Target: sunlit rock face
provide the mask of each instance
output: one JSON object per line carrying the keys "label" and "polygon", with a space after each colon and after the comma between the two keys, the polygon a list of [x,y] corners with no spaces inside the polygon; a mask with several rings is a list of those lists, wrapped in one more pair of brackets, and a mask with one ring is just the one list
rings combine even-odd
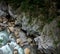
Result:
{"label": "sunlit rock face", "polygon": [[[31,25],[29,22],[29,17],[28,19],[24,14],[22,18],[21,15],[17,18],[17,19],[20,19],[18,20],[17,21],[18,24],[19,22],[22,26],[21,27],[22,29],[27,31],[27,34],[34,34],[36,37],[36,34],[38,33],[34,33],[37,32],[41,34],[39,35],[37,35],[36,39],[35,37],[34,39],[36,43],[38,46],[38,51],[39,49],[42,53],[45,52],[47,54],[53,54],[51,53],[56,54],[57,54],[59,50],[56,50],[56,48],[60,49],[59,48],[60,42],[59,37],[60,39],[59,35],[60,35],[58,24],[59,19],[60,20],[58,17],[54,19],[49,23],[45,23],[43,27],[42,28],[41,30],[40,26],[41,28],[41,24],[43,24],[45,22],[41,23],[43,22],[37,23],[36,20],[34,20],[30,19],[30,20],[34,22],[31,22]],[[18,21],[20,20],[20,22]],[[39,31],[40,30],[42,31]],[[59,47],[57,47],[57,46],[58,46]]]}
{"label": "sunlit rock face", "polygon": [[[19,24],[21,29],[22,29],[27,32],[27,35],[31,34],[32,35],[32,34],[35,34],[36,35],[36,34],[39,34],[39,32],[38,32],[39,29],[38,28],[39,28],[38,24],[36,23],[36,19],[33,19],[32,21],[29,17],[26,16],[25,13],[22,14],[22,18],[20,14],[17,18],[16,22],[14,23]],[[31,21],[30,21],[31,20]]]}
{"label": "sunlit rock face", "polygon": [[46,26],[43,27],[42,33],[41,31],[41,36],[35,38],[35,40],[38,46],[38,49],[42,51],[42,49],[45,53],[49,54],[54,53],[52,54],[57,54],[59,52],[56,52],[60,50],[55,50],[59,44],[60,42],[59,37],[58,33],[59,34],[58,30],[59,32],[59,28],[57,27],[58,23],[58,19],[59,18],[55,19],[49,24],[48,23],[44,25]]}
{"label": "sunlit rock face", "polygon": [[[53,41],[54,45],[56,45],[55,48],[59,42],[59,33],[58,20],[59,18],[56,19],[54,19],[50,24],[46,24],[43,28],[41,35],[44,35],[50,37]],[[57,43],[56,44],[56,42],[57,42]]]}
{"label": "sunlit rock face", "polygon": [[[53,40],[47,36],[45,38],[44,36],[39,36],[39,37],[35,38],[36,43],[38,45],[38,50],[40,50],[42,54],[44,52],[50,54],[53,53],[52,51],[55,51],[55,49],[54,49]],[[50,50],[51,50],[51,51]],[[55,52],[54,53],[55,53]]]}

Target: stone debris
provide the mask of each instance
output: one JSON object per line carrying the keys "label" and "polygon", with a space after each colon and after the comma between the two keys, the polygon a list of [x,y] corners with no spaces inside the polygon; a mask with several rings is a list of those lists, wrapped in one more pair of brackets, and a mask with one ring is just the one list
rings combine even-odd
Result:
{"label": "stone debris", "polygon": [[[18,22],[16,22],[15,17],[16,19],[17,15],[15,15],[12,9],[9,5],[6,5],[8,4],[4,2],[0,4],[0,54],[38,54],[38,52],[41,52],[41,54],[43,53],[44,54],[56,54],[53,42],[52,38],[48,37],[49,36],[45,33],[44,32],[47,32],[47,33],[49,32],[44,30],[46,29],[47,31],[50,27],[49,25],[49,28],[44,28],[42,33],[42,34],[40,34],[37,30],[39,27],[36,23],[35,25],[35,20],[30,26],[28,23],[29,19],[26,19],[25,15],[23,16],[23,20],[22,18],[20,23]],[[43,33],[45,34],[43,35],[42,35]]]}
{"label": "stone debris", "polygon": [[[0,38],[0,40],[2,40],[2,37],[1,37],[2,35],[1,34],[5,35],[5,38],[7,38],[7,39],[4,40],[4,42],[2,44],[5,44],[3,46],[1,45],[2,46],[1,49],[2,49],[3,53],[4,54],[6,52],[6,54],[9,54],[10,51],[10,54],[24,54],[25,53],[25,54],[38,54],[38,49],[41,53],[49,54],[50,53],[51,54],[53,50],[53,52],[55,52],[54,46],[53,45],[52,39],[49,38],[48,36],[39,36],[40,34],[38,32],[35,32],[33,31],[33,35],[30,36],[29,35],[28,36],[26,32],[29,32],[29,31],[27,31],[25,32],[25,30],[22,29],[19,25],[17,26],[17,25],[15,25],[15,21],[8,21],[8,19],[7,18],[5,19],[4,18],[0,19],[1,21],[0,21],[1,22],[0,25],[1,27],[0,28],[2,29],[0,30],[0,36],[1,38]],[[3,50],[3,47],[4,49],[7,48],[7,50],[5,51]],[[6,35],[7,33],[8,35]],[[35,34],[37,35],[35,36]],[[9,37],[7,38],[7,36]],[[35,37],[33,37],[34,35]],[[5,42],[5,41],[7,41]],[[37,46],[39,46],[37,47]],[[6,19],[7,19],[7,20]],[[6,21],[5,20],[6,20]],[[4,37],[4,36],[3,36]]]}
{"label": "stone debris", "polygon": [[[15,22],[8,22],[8,18],[6,22],[4,22],[5,20],[3,17],[1,23],[0,23],[0,26],[1,26],[0,28],[2,29],[0,30],[0,36],[1,37],[0,40],[4,41],[4,42],[2,42],[3,45],[0,46],[0,49],[3,51],[3,54],[30,54],[31,53],[31,54],[34,54],[32,50],[32,53],[31,53],[31,51],[30,51],[31,49],[30,49],[32,45],[30,47],[30,43],[32,42],[32,39],[31,38],[28,38],[23,30],[20,29],[20,27],[15,26],[15,24],[14,24]],[[6,39],[2,39],[2,37]],[[4,29],[2,27],[4,27]],[[5,42],[5,41],[7,41]],[[21,47],[23,47],[21,48]],[[3,50],[3,49],[5,49]],[[6,50],[4,51],[4,50]],[[4,19],[4,20],[3,19]],[[2,35],[3,35],[3,36]],[[7,38],[8,37],[8,38]],[[7,50],[6,49],[7,49]],[[2,53],[2,52],[1,52]],[[10,53],[9,53],[10,52]]]}

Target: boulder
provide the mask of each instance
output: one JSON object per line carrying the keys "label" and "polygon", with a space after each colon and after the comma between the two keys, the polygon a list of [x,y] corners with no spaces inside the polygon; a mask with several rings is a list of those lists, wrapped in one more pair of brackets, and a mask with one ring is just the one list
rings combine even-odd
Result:
{"label": "boulder", "polygon": [[30,52],[31,52],[29,48],[25,48],[24,50],[25,54],[30,54]]}

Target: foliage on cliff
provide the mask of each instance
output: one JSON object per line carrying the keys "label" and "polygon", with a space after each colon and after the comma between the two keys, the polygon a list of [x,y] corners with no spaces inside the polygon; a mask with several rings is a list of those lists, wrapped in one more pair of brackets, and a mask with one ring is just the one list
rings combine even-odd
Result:
{"label": "foliage on cliff", "polygon": [[58,10],[59,8],[59,4],[60,6],[59,1],[60,0],[55,1],[57,0],[4,0],[11,5],[15,10],[19,9],[20,12],[26,12],[27,14],[27,11],[30,17],[30,18],[34,18],[32,17],[37,18],[45,22],[46,22],[50,23],[53,19],[57,17],[57,14],[60,14],[56,12],[58,12],[57,8]]}

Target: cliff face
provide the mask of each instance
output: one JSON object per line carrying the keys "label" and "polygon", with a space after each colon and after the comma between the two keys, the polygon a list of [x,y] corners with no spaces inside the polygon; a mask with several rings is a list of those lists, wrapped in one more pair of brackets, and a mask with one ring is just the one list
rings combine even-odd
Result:
{"label": "cliff face", "polygon": [[[20,6],[16,8],[18,9],[15,9],[15,12],[18,14],[15,15],[12,9],[9,5],[6,5],[4,6],[4,3],[0,5],[3,5],[2,7],[0,6],[1,10],[0,8],[0,16],[3,17],[3,20],[5,16],[5,19],[7,15],[8,18],[6,19],[10,19],[8,20],[13,19],[14,19],[13,22],[15,20],[14,24],[17,28],[16,27],[17,30],[21,29],[22,30],[17,33],[21,32],[20,33],[21,37],[24,42],[25,40],[28,41],[29,39],[29,44],[32,45],[34,46],[33,47],[35,47],[33,48],[31,48],[32,52],[33,51],[33,52],[30,53],[35,54],[35,51],[37,50],[42,53],[49,54],[60,54],[59,49],[60,51],[60,36],[59,38],[60,34],[60,19],[59,12],[60,14],[59,10],[60,9],[56,7],[56,3],[57,5],[56,1],[48,0],[50,1],[45,0],[47,1],[40,1],[43,3],[41,3],[37,1],[31,1],[33,2],[29,1],[22,1],[24,2],[20,1],[23,3],[19,4],[19,2],[17,6]],[[23,8],[25,11],[20,10]],[[36,44],[38,47],[35,49]],[[10,1],[7,1],[10,5],[11,3],[8,2]],[[12,4],[17,4],[18,3],[14,3]],[[6,10],[3,9],[6,8]],[[5,23],[8,24],[8,23],[9,22]],[[16,2],[15,0],[14,2]],[[43,4],[44,2],[44,6]],[[11,5],[13,6],[15,5]],[[10,29],[12,29],[11,27]],[[50,2],[52,3],[49,3]],[[33,50],[32,50],[33,49],[35,50]]]}
{"label": "cliff face", "polygon": [[[44,23],[44,21],[41,21],[41,20],[39,21],[38,17],[36,20],[35,18],[32,19],[27,17],[27,16],[26,17],[24,13],[22,17],[19,17],[17,18],[18,19],[18,18],[22,18],[19,21],[17,20],[16,24],[18,22],[20,22],[21,25],[23,26],[21,28],[27,32],[27,35],[32,35],[33,34],[35,37],[34,39],[35,40],[38,46],[38,49],[41,50],[42,49],[44,52],[49,54],[49,53],[54,53],[54,54],[57,54],[58,53],[57,50],[56,50],[59,44],[60,44],[60,40],[59,39],[60,38],[59,35],[60,35],[60,32],[59,32],[60,31],[59,29],[60,29],[58,25],[60,24],[57,23],[60,21],[60,19],[59,19],[60,17],[58,17],[52,20],[50,23]],[[30,19],[31,21],[28,20]],[[40,34],[39,36],[38,34]],[[33,37],[33,36],[30,36]],[[37,33],[39,33],[37,34]],[[50,51],[50,50],[52,50]],[[21,16],[21,15],[20,15]],[[37,20],[38,20],[38,21]],[[38,21],[39,21],[39,22]],[[46,51],[47,50],[47,51]],[[53,52],[52,52],[53,51]]]}

